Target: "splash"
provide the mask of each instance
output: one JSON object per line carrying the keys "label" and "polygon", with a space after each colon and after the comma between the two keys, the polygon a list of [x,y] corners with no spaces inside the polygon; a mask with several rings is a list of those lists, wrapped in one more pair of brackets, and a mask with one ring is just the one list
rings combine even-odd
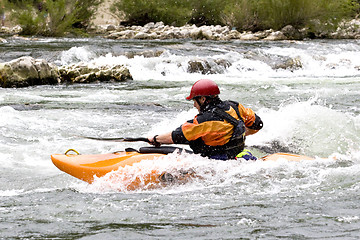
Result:
{"label": "splash", "polygon": [[156,158],[153,160],[143,160],[130,166],[121,167],[117,170],[111,172],[100,178],[96,177],[90,188],[93,190],[101,192],[116,191],[125,192],[137,190],[138,191],[144,191],[167,187],[168,186],[176,184],[184,184],[197,177],[197,175],[192,168],[195,167],[191,164],[191,160],[195,158],[185,153],[173,153],[165,156]]}
{"label": "splash", "polygon": [[[264,188],[269,193],[280,192],[289,186],[294,187],[293,179],[300,179],[302,186],[310,184],[317,188],[323,180],[321,173],[322,167],[334,164],[335,159],[316,159],[310,160],[306,159],[295,162],[290,162],[285,159],[281,158],[275,161],[249,161],[241,160],[219,161],[203,158],[197,155],[182,153],[174,153],[151,160],[144,160],[130,166],[122,167],[115,171],[113,171],[100,178],[96,177],[93,183],[89,185],[79,185],[78,188],[86,192],[95,192],[103,194],[114,192],[130,193],[139,192],[157,192],[163,194],[167,194],[176,192],[199,191],[206,189],[229,188],[235,185],[237,189],[241,189],[247,194],[263,194]],[[280,182],[289,181],[286,186],[281,186]],[[265,183],[266,186],[259,185],[259,181]],[[306,182],[310,180],[314,183]]]}
{"label": "splash", "polygon": [[215,80],[234,80],[246,82],[250,81],[265,81],[292,78],[308,79],[313,78],[331,78],[360,77],[359,69],[360,63],[358,56],[359,46],[353,43],[337,45],[335,49],[330,45],[315,41],[311,43],[295,42],[290,43],[284,42],[276,44],[268,48],[261,46],[257,48],[248,43],[233,43],[237,48],[207,44],[197,44],[189,42],[183,45],[171,44],[164,46],[158,51],[143,49],[133,52],[128,52],[124,48],[121,53],[105,52],[100,56],[85,47],[74,47],[63,53],[60,62],[64,65],[81,61],[96,65],[122,64],[128,67],[134,79],[145,81],[149,79],[154,79],[164,81],[193,81],[204,75],[208,75]]}
{"label": "splash", "polygon": [[313,156],[327,157],[334,153],[349,154],[356,149],[359,150],[358,142],[359,142],[360,130],[356,124],[358,118],[331,108],[331,107],[320,105],[315,98],[307,101],[300,101],[283,105],[277,110],[262,109],[258,112],[266,125],[259,133],[252,136],[247,139],[249,145],[261,145],[272,144],[275,151],[284,149],[291,152]]}
{"label": "splash", "polygon": [[19,190],[18,190],[12,189],[14,190],[7,190],[1,191],[0,189],[0,197],[8,197],[17,196],[24,193],[24,190],[23,189]]}
{"label": "splash", "polygon": [[95,54],[86,47],[73,47],[68,50],[61,53],[60,58],[60,60],[56,62],[57,64],[62,65],[68,65],[80,62],[88,62],[96,56]]}
{"label": "splash", "polygon": [[5,126],[9,121],[10,123],[15,116],[16,116],[16,112],[17,112],[14,108],[9,106],[4,106],[6,107],[0,107],[0,126]]}

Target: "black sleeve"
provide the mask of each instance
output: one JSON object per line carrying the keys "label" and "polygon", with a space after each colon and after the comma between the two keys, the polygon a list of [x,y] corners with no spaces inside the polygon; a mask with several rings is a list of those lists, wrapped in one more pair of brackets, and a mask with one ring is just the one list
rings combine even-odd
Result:
{"label": "black sleeve", "polygon": [[175,144],[188,144],[189,142],[185,137],[182,131],[181,126],[179,127],[172,132],[172,139]]}
{"label": "black sleeve", "polygon": [[249,127],[248,127],[249,129],[258,130],[262,129],[263,125],[263,123],[261,119],[258,115],[255,114],[255,120],[253,124]]}

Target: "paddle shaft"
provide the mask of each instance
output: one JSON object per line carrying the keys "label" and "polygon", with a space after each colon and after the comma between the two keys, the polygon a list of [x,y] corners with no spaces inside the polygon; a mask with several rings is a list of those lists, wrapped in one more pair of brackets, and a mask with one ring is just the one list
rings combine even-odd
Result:
{"label": "paddle shaft", "polygon": [[142,137],[132,138],[128,137],[112,138],[103,138],[91,137],[83,136],[81,137],[94,140],[107,141],[124,142],[134,142],[141,141],[149,143],[151,142],[146,138]]}

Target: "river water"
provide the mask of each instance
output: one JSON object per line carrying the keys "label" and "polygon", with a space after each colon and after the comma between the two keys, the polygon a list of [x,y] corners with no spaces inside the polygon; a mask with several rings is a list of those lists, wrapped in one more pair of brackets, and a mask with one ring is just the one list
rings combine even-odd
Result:
{"label": "river water", "polygon": [[[34,39],[8,38],[6,43],[0,44],[0,63],[24,56],[43,58],[59,66],[81,62],[97,65],[125,64],[135,80],[123,83],[106,83],[42,86],[14,89],[0,89],[0,239],[280,239],[360,239],[360,40],[333,40],[269,42],[153,41],[117,41],[100,39]],[[184,184],[176,184],[152,190],[146,186],[135,191],[128,191],[122,182],[107,176],[97,179],[91,186],[60,171],[51,163],[50,155],[73,148],[83,154],[107,153],[131,147],[138,148],[147,144],[139,142],[131,143],[103,142],[79,138],[80,135],[102,137],[140,137],[170,131],[197,114],[191,103],[184,99],[194,82],[201,78],[209,78],[220,84],[221,98],[236,100],[253,109],[264,120],[264,128],[257,134],[247,138],[247,145],[258,157],[279,151],[295,153],[315,157],[313,161],[290,162],[282,161],[273,162],[215,161],[188,154],[171,154],[154,161],[143,161],[137,166],[125,170],[141,176],[152,169],[172,170],[185,167],[194,169],[201,177]],[[189,71],[189,61],[199,61],[208,67],[202,72]]]}

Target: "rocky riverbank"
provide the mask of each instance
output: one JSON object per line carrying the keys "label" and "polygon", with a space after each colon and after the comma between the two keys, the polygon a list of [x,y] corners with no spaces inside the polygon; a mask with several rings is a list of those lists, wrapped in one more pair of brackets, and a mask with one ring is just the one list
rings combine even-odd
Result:
{"label": "rocky riverbank", "polygon": [[[336,31],[330,31],[326,30],[315,32],[307,28],[297,29],[290,25],[286,26],[279,31],[275,31],[271,29],[257,32],[240,32],[235,29],[231,29],[227,26],[205,26],[187,25],[180,27],[165,25],[161,22],[155,23],[149,23],[144,26],[131,26],[127,27],[121,25],[117,26],[112,24],[100,25],[93,25],[88,29],[88,33],[93,36],[102,36],[111,39],[132,39],[149,40],[158,39],[162,40],[171,39],[215,40],[216,41],[239,40],[251,41],[262,40],[274,41],[283,40],[302,40],[311,38],[344,39],[360,39],[360,19],[353,19],[353,20],[340,24]],[[17,35],[21,32],[21,28],[19,25],[14,27],[2,27],[0,30],[0,35],[7,36]],[[0,38],[0,42],[4,42],[6,40]]]}
{"label": "rocky riverbank", "polygon": [[346,39],[360,39],[360,19],[353,19],[353,20],[340,24],[336,31],[331,32],[326,30],[314,32],[307,28],[297,29],[290,25],[286,26],[279,31],[275,31],[271,29],[257,32],[240,32],[235,29],[231,29],[227,26],[206,26],[186,25],[181,27],[177,27],[165,25],[161,22],[155,23],[149,23],[144,26],[130,26],[130,27],[111,25],[112,24],[106,25],[93,26],[89,31],[98,35],[102,35],[106,38],[113,39],[140,39],[147,40],[158,39],[162,40],[169,39],[183,39],[206,40],[218,40],[222,41],[233,40],[244,40],[248,41],[255,40],[267,40],[271,41],[284,40],[302,40],[310,38]]}

